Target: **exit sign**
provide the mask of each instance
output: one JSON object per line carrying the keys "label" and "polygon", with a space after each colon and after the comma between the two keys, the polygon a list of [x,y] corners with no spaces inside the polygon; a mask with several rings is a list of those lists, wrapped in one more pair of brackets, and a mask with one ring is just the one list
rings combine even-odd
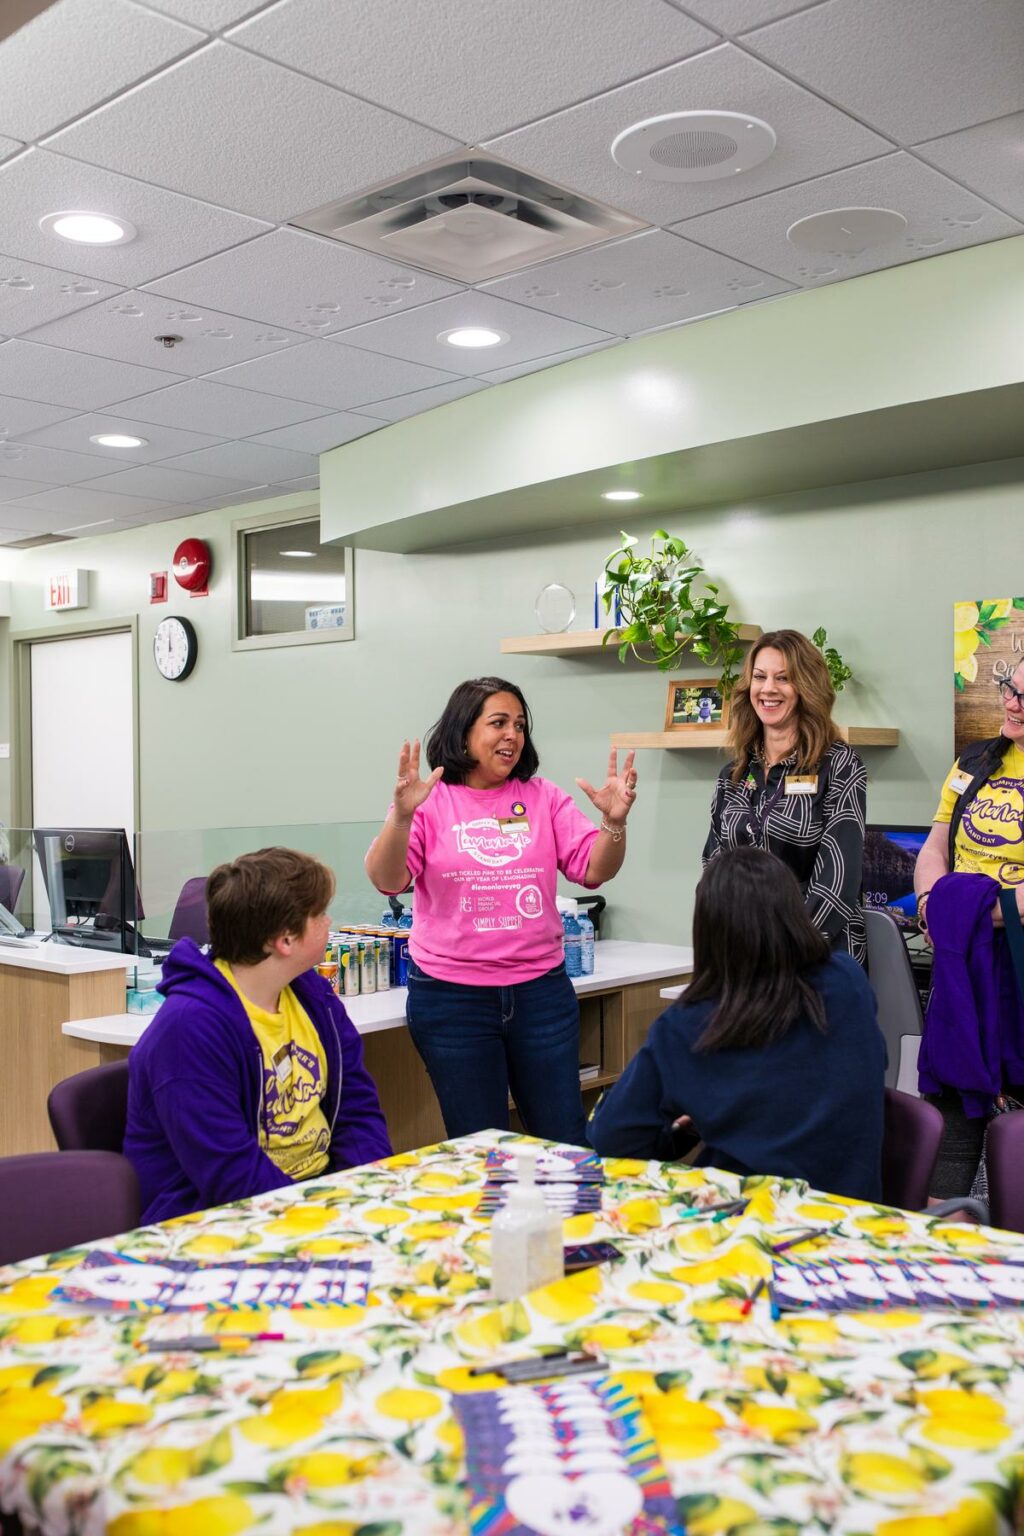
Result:
{"label": "exit sign", "polygon": [[89,600],[89,572],[85,570],[69,570],[52,574],[44,580],[44,610],[49,611],[60,611],[87,607]]}

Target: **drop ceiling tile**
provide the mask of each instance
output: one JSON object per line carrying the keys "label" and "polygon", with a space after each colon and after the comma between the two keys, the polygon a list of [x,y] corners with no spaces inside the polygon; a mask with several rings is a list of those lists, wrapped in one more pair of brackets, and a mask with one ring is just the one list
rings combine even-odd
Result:
{"label": "drop ceiling tile", "polygon": [[264,394],[207,380],[189,380],[134,399],[124,398],[120,403],[121,411],[142,423],[151,422],[192,431],[206,430],[226,439],[248,436],[328,414],[314,405],[283,399],[274,399]]}
{"label": "drop ceiling tile", "polygon": [[20,335],[46,323],[96,303],[119,292],[117,286],[28,262],[19,258],[0,255],[0,330],[10,337]]}
{"label": "drop ceiling tile", "polygon": [[0,56],[0,132],[26,141],[35,140],[125,89],[143,76],[171,62],[203,41],[203,34],[165,17],[158,16],[121,0],[78,0],[49,7],[4,40]]}
{"label": "drop ceiling tile", "polygon": [[[456,141],[222,42],[213,43],[47,141],[61,153],[260,217],[281,221],[457,148]],[[196,153],[201,145],[216,146],[212,153]]]}
{"label": "drop ceiling tile", "polygon": [[668,0],[672,4],[677,4],[702,21],[729,36],[735,36],[821,2],[821,0]]}
{"label": "drop ceiling tile", "polygon": [[493,3],[482,8],[477,0],[410,0],[303,0],[300,5],[287,0],[231,32],[232,41],[471,143],[519,125],[713,45],[717,39],[701,25],[655,0],[558,0],[517,0],[513,5]]}
{"label": "drop ceiling tile", "polygon": [[149,7],[209,32],[218,32],[242,19],[266,4],[268,0],[145,0]]}
{"label": "drop ceiling tile", "polygon": [[271,233],[147,285],[150,290],[192,305],[205,305],[314,336],[321,336],[460,291],[460,285],[388,261],[340,243],[286,228]]}
{"label": "drop ceiling tile", "polygon": [[[345,332],[339,339],[347,344],[411,362],[429,365],[467,376],[477,375],[492,357],[509,365],[548,353],[605,339],[605,333],[574,322],[551,317],[542,320],[537,313],[486,292],[468,291],[404,313],[383,318]],[[481,349],[456,348],[438,340],[439,334],[453,328],[469,326],[493,327],[506,333],[510,339],[482,354]],[[335,345],[329,338],[326,345]]]}
{"label": "drop ceiling tile", "polygon": [[100,491],[107,490],[126,495],[135,495],[161,502],[194,502],[205,496],[217,496],[231,493],[237,489],[245,489],[249,482],[244,479],[234,481],[228,478],[197,474],[161,465],[144,465],[125,469],[97,478],[90,487]]}
{"label": "drop ceiling tile", "polygon": [[[329,340],[313,341],[275,357],[263,358],[222,371],[216,378],[219,383],[280,396],[287,400],[305,401],[343,411],[375,400],[450,381],[454,371],[442,372],[439,367],[427,367],[351,347]],[[410,319],[421,311],[410,311],[407,315],[392,317],[396,320]]]}
{"label": "drop ceiling tile", "polygon": [[[35,149],[0,166],[0,203],[4,211],[3,247],[10,256],[60,268],[72,265],[77,272],[126,288],[137,287],[175,268],[191,263],[266,231],[268,224],[89,165]],[[39,227],[39,219],[50,212],[81,208],[127,219],[139,232],[129,243],[105,247],[73,244]]]}
{"label": "drop ceiling tile", "polygon": [[452,383],[442,385],[393,398],[370,403],[358,409],[358,414],[375,421],[392,423],[411,417],[476,392],[484,386],[476,378],[465,378]]}
{"label": "drop ceiling tile", "polygon": [[166,502],[166,498],[158,497],[134,496],[97,489],[91,486],[57,487],[23,500],[18,505],[18,511],[31,512],[48,517],[55,515],[66,518],[67,522],[84,521],[89,517],[113,517],[128,516],[147,511]]}
{"label": "drop ceiling tile", "polygon": [[47,404],[70,406],[85,410],[97,409],[140,393],[167,386],[168,374],[152,369],[85,355],[14,338],[0,345],[0,392]]}
{"label": "drop ceiling tile", "polygon": [[0,545],[6,546],[19,544],[34,532],[46,532],[41,527],[37,530],[35,524],[27,524],[20,528],[10,528],[6,526],[0,528]]}
{"label": "drop ceiling tile", "polygon": [[916,146],[914,153],[1002,208],[1014,217],[1024,219],[1024,111]]}
{"label": "drop ceiling tile", "polygon": [[240,479],[250,484],[289,479],[315,471],[318,466],[314,455],[247,442],[226,443],[180,455],[166,461],[166,466],[199,473],[222,476],[229,479]]}
{"label": "drop ceiling tile", "polygon": [[[491,141],[487,147],[519,165],[658,224],[665,224],[886,153],[892,145],[850,117],[729,43],[510,135]],[[711,109],[748,113],[769,123],[777,134],[777,145],[767,160],[747,172],[715,180],[687,183],[658,182],[626,172],[613,161],[609,148],[619,133],[644,118],[681,111]]]}
{"label": "drop ceiling tile", "polygon": [[1024,4],[1013,0],[899,0],[830,0],[825,4],[773,24],[744,40],[761,55],[903,144],[914,143],[1024,109]]}
{"label": "drop ceiling tile", "polygon": [[46,491],[50,488],[47,484],[41,482],[19,479],[4,475],[0,479],[0,503],[20,501],[35,494]]}
{"label": "drop ceiling tile", "polygon": [[314,490],[319,488],[320,478],[318,474],[299,478],[286,482],[282,482],[281,490],[292,492]]}
{"label": "drop ceiling tile", "polygon": [[[40,430],[23,434],[23,441],[93,455],[102,460],[109,468],[136,463],[147,463],[215,444],[221,439],[207,434],[183,431],[108,414],[87,414],[76,416]],[[101,434],[125,434],[140,437],[145,440],[140,446],[131,448],[112,448],[91,442],[91,437]],[[4,417],[0,407],[0,423]]]}
{"label": "drop ceiling tile", "polygon": [[37,480],[49,485],[73,484],[91,479],[103,472],[103,466],[94,456],[30,444],[22,441],[5,445],[0,453],[0,476],[9,475]]}
{"label": "drop ceiling tile", "polygon": [[[372,431],[380,423],[367,419],[372,413],[369,407],[356,413],[340,412],[322,415],[313,420],[255,435],[247,441],[318,455]],[[445,385],[443,389],[454,387]]]}
{"label": "drop ceiling tile", "polygon": [[[182,305],[157,294],[124,291],[113,298],[96,303],[88,309],[39,327],[31,334],[32,341],[159,369],[180,376],[199,376],[256,357],[307,344],[303,337],[266,325],[190,305]],[[168,333],[181,339],[172,347],[164,346],[154,338]]]}
{"label": "drop ceiling tile", "polygon": [[24,148],[24,145],[19,141],[0,136],[0,161],[4,160]]}
{"label": "drop ceiling tile", "polygon": [[[16,437],[30,433],[73,416],[74,412],[70,410],[7,396],[0,396],[0,437]],[[67,446],[61,443],[52,446]]]}
{"label": "drop ceiling tile", "polygon": [[532,360],[526,363],[503,369],[495,370],[478,377],[492,384],[498,384],[558,365],[564,362],[621,344],[618,338],[593,345],[571,350]]}
{"label": "drop ceiling tile", "polygon": [[[811,287],[1022,232],[1022,226],[902,151],[882,159],[695,219],[678,226],[679,233],[738,259],[758,260],[761,266],[798,285]],[[791,224],[814,213],[849,207],[889,208],[901,214],[909,221],[902,238],[850,255],[799,250],[786,239]]]}
{"label": "drop ceiling tile", "polygon": [[788,289],[787,285],[775,277],[659,230],[574,255],[490,284],[488,290],[527,306],[571,319],[599,325],[604,331],[624,336],[669,325]]}

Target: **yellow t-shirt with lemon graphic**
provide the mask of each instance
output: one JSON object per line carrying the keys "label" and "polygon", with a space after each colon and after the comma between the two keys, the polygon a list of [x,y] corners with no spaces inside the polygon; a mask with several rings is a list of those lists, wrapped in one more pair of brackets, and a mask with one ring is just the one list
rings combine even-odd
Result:
{"label": "yellow t-shirt with lemon graphic", "polygon": [[[956,871],[988,874],[1006,888],[1024,884],[1024,750],[1012,743],[1002,758],[1001,764],[966,807],[957,830],[955,846]],[[970,778],[955,764],[946,778],[934,821],[947,824],[951,821],[955,804]]]}
{"label": "yellow t-shirt with lemon graphic", "polygon": [[320,1173],[328,1167],[330,1129],[321,1107],[327,1084],[327,1058],[313,1024],[290,987],[281,991],[278,1011],[272,1013],[257,1006],[241,990],[228,963],[216,958],[214,964],[239,996],[261,1050],[263,1061],[263,1087],[259,1145],[283,1173],[297,1181]]}

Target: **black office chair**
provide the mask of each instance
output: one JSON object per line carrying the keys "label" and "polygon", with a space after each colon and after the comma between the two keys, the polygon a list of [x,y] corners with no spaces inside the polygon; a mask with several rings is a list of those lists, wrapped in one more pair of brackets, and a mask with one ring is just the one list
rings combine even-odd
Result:
{"label": "black office chair", "polygon": [[129,1075],[128,1062],[126,1058],[78,1073],[56,1084],[48,1096],[47,1108],[52,1130],[59,1149],[63,1152],[76,1151],[104,1151],[121,1153],[126,1128]]}
{"label": "black office chair", "polygon": [[894,1088],[898,1081],[903,1040],[909,1037],[919,1037],[924,1030],[920,997],[904,941],[898,926],[890,914],[881,909],[866,908],[864,913],[867,939],[868,975],[878,1003],[878,1022],[886,1042],[888,1057],[885,1081],[887,1087]]}
{"label": "black office chair", "polygon": [[16,909],[16,905],[25,876],[25,870],[19,865],[6,864],[0,866],[0,904],[14,915]]}
{"label": "black office chair", "polygon": [[121,1155],[104,1151],[29,1154],[0,1159],[0,1210],[4,1211],[0,1232],[0,1264],[9,1264],[111,1236],[137,1227],[139,1218],[139,1186],[133,1166]]}

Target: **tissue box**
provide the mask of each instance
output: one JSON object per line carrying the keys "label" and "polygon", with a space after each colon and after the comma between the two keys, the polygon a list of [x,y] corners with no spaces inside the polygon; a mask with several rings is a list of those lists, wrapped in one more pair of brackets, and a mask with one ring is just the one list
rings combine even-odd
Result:
{"label": "tissue box", "polygon": [[148,1015],[155,1013],[163,1003],[164,997],[154,988],[128,987],[127,992],[127,1013],[132,1014]]}

